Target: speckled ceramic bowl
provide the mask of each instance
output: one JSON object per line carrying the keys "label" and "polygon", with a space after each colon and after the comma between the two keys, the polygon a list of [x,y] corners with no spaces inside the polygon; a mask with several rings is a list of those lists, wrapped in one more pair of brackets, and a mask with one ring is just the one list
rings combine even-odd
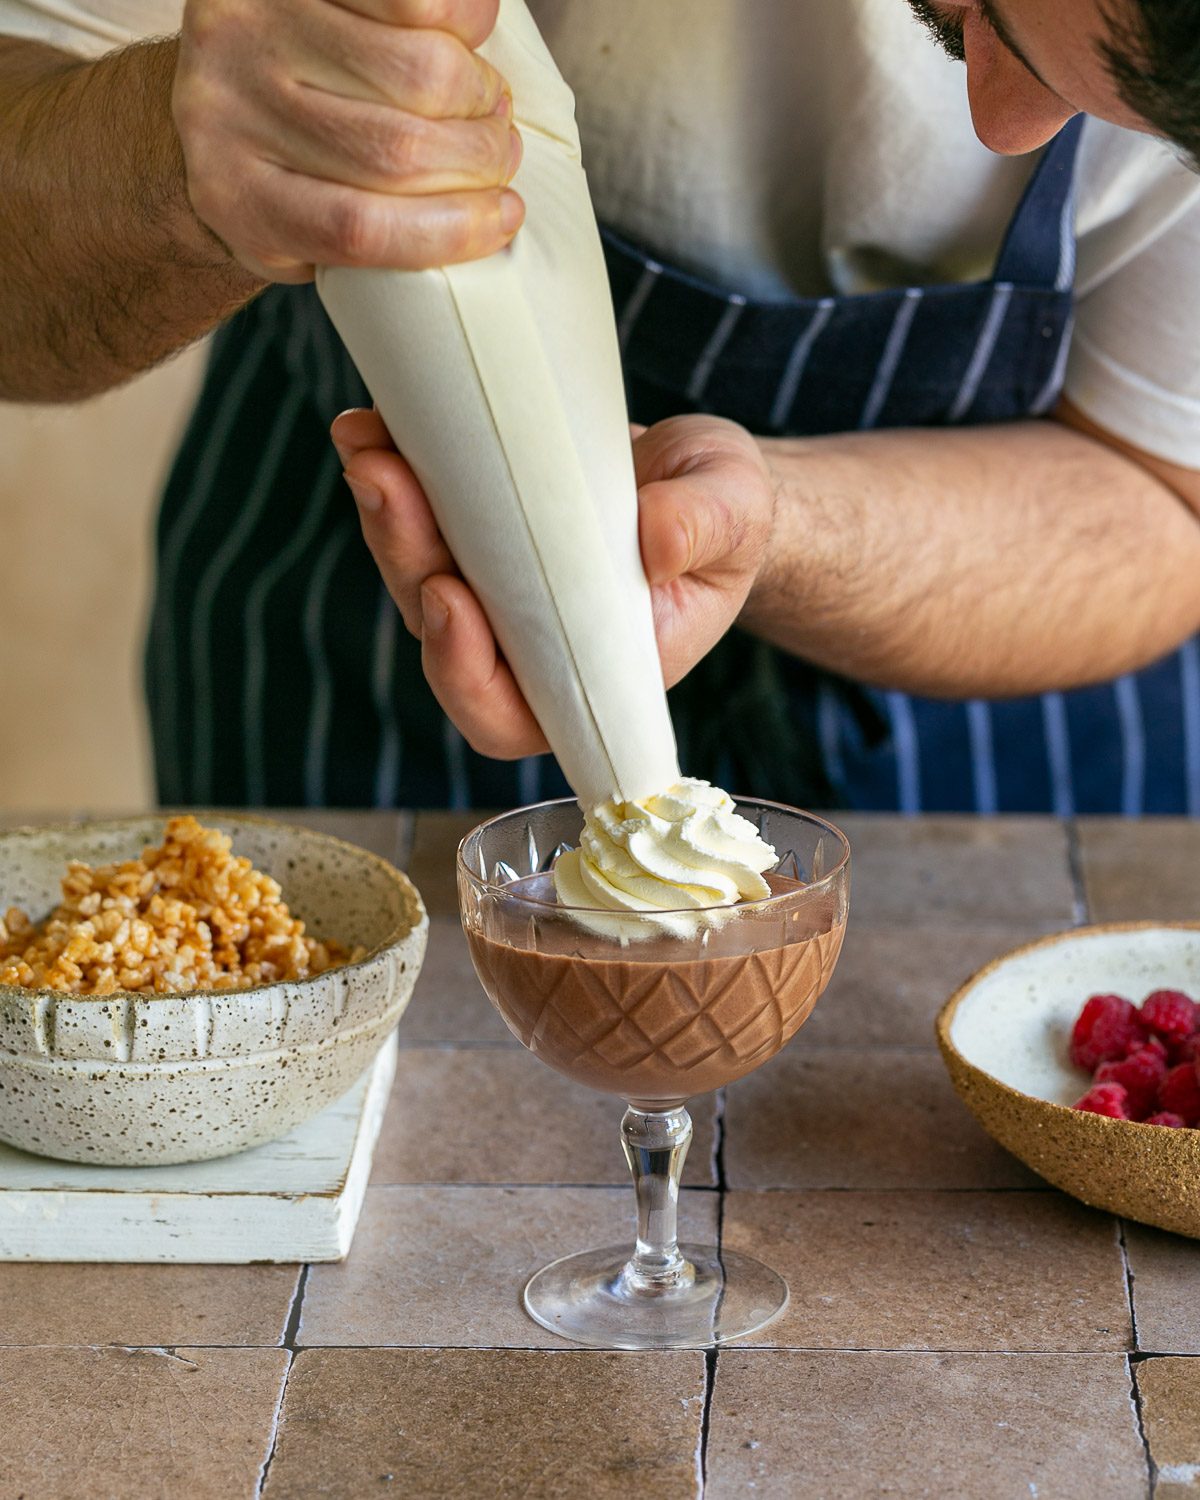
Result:
{"label": "speckled ceramic bowl", "polygon": [[1068,1054],[1070,1030],[1086,998],[1096,992],[1116,992],[1138,1003],[1154,988],[1176,988],[1200,997],[1200,925],[1104,924],[1052,936],[998,958],[967,982],[945,1005],[937,1021],[938,1042],[957,1092],[983,1126],[998,1142],[1057,1187],[1095,1207],[1200,1239],[1200,1130],[1174,1129],[1111,1119],[1069,1108],[1090,1086],[1087,1076],[1071,1064]]}
{"label": "speckled ceramic bowl", "polygon": [[[403,874],[370,852],[324,835],[249,815],[198,814],[202,821],[231,835],[234,849],[281,883],[283,898],[314,934],[368,949],[363,960],[309,979],[242,990],[166,996],[120,994],[89,998],[0,986],[0,1139],[30,1152],[91,1164],[140,1165],[177,1163],[221,1156],[276,1138],[338,1098],[362,1074],[406,1007],[424,954],[428,922],[419,894]],[[96,864],[135,856],[162,838],[164,816],[0,832],[0,911],[16,904],[38,920],[60,900],[59,884],[69,858]]]}

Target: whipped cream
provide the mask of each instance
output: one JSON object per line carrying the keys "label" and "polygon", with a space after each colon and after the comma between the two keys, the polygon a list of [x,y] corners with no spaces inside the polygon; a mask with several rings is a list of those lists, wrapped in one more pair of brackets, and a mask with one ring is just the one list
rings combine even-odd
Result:
{"label": "whipped cream", "polygon": [[[718,926],[730,913],[712,908],[732,908],[737,902],[763,899],[772,893],[762,873],[776,864],[776,851],[759,836],[753,824],[738,814],[730,795],[702,780],[683,778],[656,795],[629,801],[608,800],[585,811],[585,824],[578,848],[561,854],[554,867],[555,890],[560,904],[577,909],[571,915],[592,930],[627,941],[665,931],[690,937],[702,926]],[[656,915],[632,921],[604,917],[602,912]]]}

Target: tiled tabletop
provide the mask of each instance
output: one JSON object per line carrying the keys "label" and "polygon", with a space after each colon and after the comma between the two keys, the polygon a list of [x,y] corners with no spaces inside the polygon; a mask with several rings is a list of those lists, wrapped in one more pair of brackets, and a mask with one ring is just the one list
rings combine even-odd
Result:
{"label": "tiled tabletop", "polygon": [[625,1353],[574,1350],[541,1330],[521,1312],[519,1290],[532,1270],[562,1252],[630,1237],[632,1203],[616,1134],[621,1105],[571,1085],[525,1055],[495,1018],[473,976],[455,916],[451,853],[468,814],[296,814],[373,848],[409,868],[432,912],[431,952],[401,1030],[400,1068],[354,1248],[347,1263],[312,1267],[0,1266],[0,1500],[178,1500],[553,1497],[953,1497],[957,1500],[1125,1500],[1200,1494],[1200,1246],[1094,1212],[1055,1192],[987,1139],[955,1098],[934,1048],[932,1020],[944,998],[985,959],[1030,937],[1088,919],[1193,916],[1200,824],[844,818],[855,861],[850,934],[840,968],[808,1027],[783,1055],[721,1096],[698,1099],[681,1215],[687,1234],[754,1251],[787,1276],[790,1310],[760,1336],[717,1352]]}

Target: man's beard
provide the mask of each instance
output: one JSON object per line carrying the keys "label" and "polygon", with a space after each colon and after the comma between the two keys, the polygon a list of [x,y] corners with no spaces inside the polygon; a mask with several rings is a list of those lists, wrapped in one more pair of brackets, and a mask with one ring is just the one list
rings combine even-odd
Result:
{"label": "man's beard", "polygon": [[965,60],[965,52],[961,11],[952,18],[938,12],[936,5],[929,0],[907,0],[910,8],[934,39],[950,57],[960,62]]}

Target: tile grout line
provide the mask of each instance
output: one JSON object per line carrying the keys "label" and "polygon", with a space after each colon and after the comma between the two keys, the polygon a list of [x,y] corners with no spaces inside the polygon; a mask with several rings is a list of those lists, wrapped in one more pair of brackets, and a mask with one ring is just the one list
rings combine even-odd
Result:
{"label": "tile grout line", "polygon": [[269,1450],[260,1470],[258,1484],[255,1492],[256,1500],[261,1500],[275,1455],[286,1394],[297,1353],[296,1343],[311,1264],[306,1263],[301,1266],[283,1335],[282,1346],[287,1354],[287,1361],[271,1426]]}
{"label": "tile grout line", "polygon": [[[1135,1353],[1114,1348],[981,1348],[961,1346],[899,1345],[894,1346],[842,1345],[756,1344],[739,1341],[736,1346],[737,1352],[762,1357],[791,1354],[836,1355],[892,1354],[926,1356],[959,1355],[981,1358],[1051,1358],[1066,1357],[1131,1359],[1138,1364],[1161,1358],[1200,1360],[1200,1351],[1150,1350]],[[383,1350],[468,1350],[499,1353],[519,1351],[568,1357],[591,1356],[588,1349],[545,1344],[457,1344],[393,1341],[379,1344],[349,1343],[308,1344],[293,1353],[333,1350],[368,1353]],[[0,1350],[14,1353],[29,1350],[83,1350],[114,1349],[131,1353],[157,1353],[179,1358],[178,1349],[185,1348],[202,1352],[276,1349],[282,1345],[189,1343],[171,1347],[110,1342],[86,1344],[0,1344]],[[605,1353],[626,1352],[605,1346]]]}
{"label": "tile grout line", "polygon": [[[521,1055],[523,1050],[513,1039],[412,1038],[402,1043],[400,1050],[404,1052],[421,1052],[440,1051],[451,1053],[470,1050]],[[807,1054],[823,1054],[879,1052],[934,1056],[940,1056],[936,1045],[924,1043],[898,1043],[826,1042],[819,1040],[805,1042]]]}
{"label": "tile grout line", "polygon": [[305,1263],[301,1268],[284,1332],[282,1343],[284,1347],[294,1352],[296,1351],[296,1343],[311,1264]]}
{"label": "tile grout line", "polygon": [[[1130,1359],[1129,1352],[1114,1348],[979,1348],[960,1346],[901,1345],[891,1346],[846,1345],[754,1344],[738,1343],[738,1351],[757,1357],[792,1354],[827,1355],[867,1355],[966,1356],[974,1358],[1095,1358]],[[1200,1355],[1192,1355],[1187,1357],[1200,1359]]]}
{"label": "tile grout line", "polygon": [[1157,1488],[1158,1476],[1158,1467],[1154,1459],[1145,1424],[1142,1398],[1137,1376],[1137,1366],[1141,1361],[1132,1356],[1127,1356],[1126,1364],[1130,1385],[1130,1400],[1133,1411],[1137,1433],[1143,1449],[1147,1471],[1147,1492],[1148,1500],[1154,1500]]}
{"label": "tile grout line", "polygon": [[1086,925],[1090,920],[1090,912],[1086,886],[1082,847],[1077,820],[1073,816],[1064,822],[1067,850],[1067,864],[1072,890],[1074,926]]}
{"label": "tile grout line", "polygon": [[708,1447],[710,1435],[711,1409],[715,1387],[717,1356],[716,1346],[703,1350],[705,1365],[705,1385],[699,1442],[696,1456],[697,1500],[703,1500],[707,1492]]}
{"label": "tile grout line", "polygon": [[436,1052],[457,1053],[466,1051],[500,1053],[519,1055],[519,1048],[517,1044],[502,1039],[490,1040],[462,1040],[456,1039],[436,1040],[421,1040],[411,1039],[401,1044],[400,1052]]}
{"label": "tile grout line", "polygon": [[1147,1468],[1147,1500],[1153,1500],[1157,1486],[1157,1466],[1153,1457],[1145,1425],[1143,1405],[1137,1374],[1137,1356],[1141,1353],[1134,1292],[1135,1277],[1128,1251],[1125,1219],[1116,1218],[1117,1235],[1124,1273],[1133,1347],[1126,1361],[1130,1390],[1130,1401]]}
{"label": "tile grout line", "polygon": [[416,813],[398,812],[392,849],[392,863],[401,871],[407,870],[415,846],[416,824]]}
{"label": "tile grout line", "polygon": [[272,1419],[269,1435],[269,1445],[267,1454],[260,1468],[255,1494],[256,1500],[260,1500],[264,1493],[270,1471],[276,1452],[279,1432],[286,1393],[295,1360],[295,1352],[291,1349],[285,1349],[287,1360]]}
{"label": "tile grout line", "polygon": [[[782,1194],[827,1194],[894,1195],[911,1194],[974,1195],[978,1196],[1023,1194],[1044,1197],[1059,1195],[1059,1190],[1050,1185],[1008,1186],[948,1186],[926,1185],[891,1187],[876,1185],[843,1187],[772,1184],[740,1187],[739,1194],[759,1195]],[[501,1180],[470,1182],[426,1179],[390,1182],[371,1181],[372,1190],[385,1191],[432,1188],[471,1191],[491,1189],[516,1190],[577,1190],[591,1192],[620,1192],[626,1185],[616,1182],[572,1182],[554,1181],[528,1182]],[[680,1191],[691,1194],[723,1194],[727,1189],[722,1185],[684,1182]],[[721,1198],[721,1211],[723,1215],[724,1202]]]}
{"label": "tile grout line", "polygon": [[[716,1092],[711,1162],[716,1177],[717,1211],[716,1236],[718,1263],[721,1263],[727,1184],[724,1155],[726,1136],[726,1090],[722,1088]],[[698,1500],[703,1500],[707,1487],[708,1452],[711,1429],[711,1413],[717,1370],[718,1350],[715,1346],[704,1351],[705,1365],[705,1386],[699,1446],[697,1456]]]}
{"label": "tile grout line", "polygon": [[1135,1279],[1128,1252],[1125,1220],[1117,1216],[1115,1220],[1118,1244],[1120,1252],[1131,1328],[1133,1347],[1131,1353],[1141,1353],[1134,1294],[1134,1283]]}

